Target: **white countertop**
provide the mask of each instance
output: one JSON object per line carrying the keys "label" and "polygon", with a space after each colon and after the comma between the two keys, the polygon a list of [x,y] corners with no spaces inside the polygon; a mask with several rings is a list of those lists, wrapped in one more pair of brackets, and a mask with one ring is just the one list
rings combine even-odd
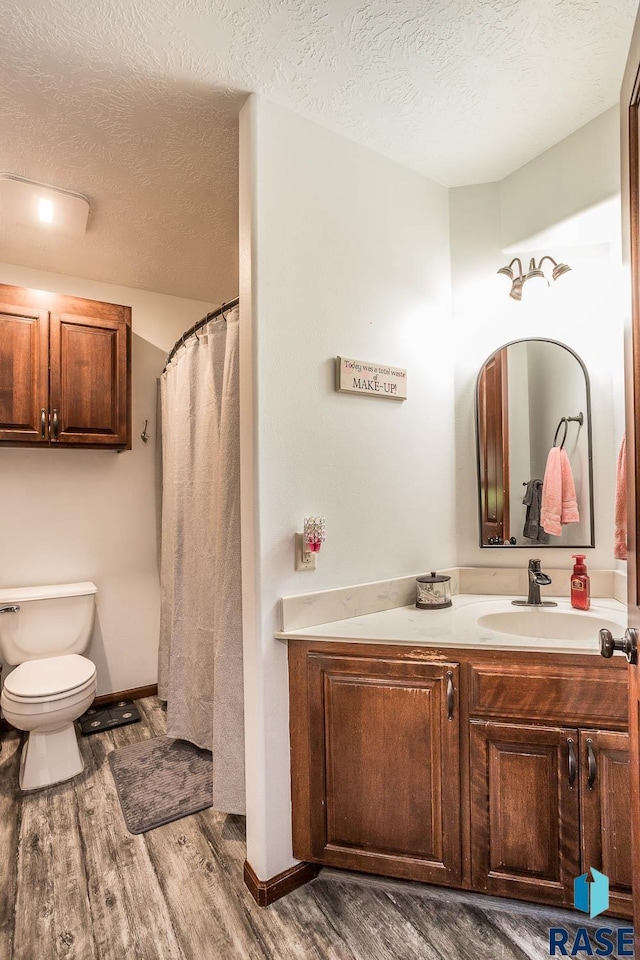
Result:
{"label": "white countertop", "polygon": [[[538,652],[561,654],[599,654],[599,629],[605,625],[617,636],[621,636],[626,626],[627,611],[624,605],[616,600],[599,598],[593,601],[588,612],[574,610],[567,598],[543,597],[557,602],[557,607],[537,608],[512,606],[513,596],[466,595],[453,596],[453,607],[440,610],[419,609],[411,605],[275,634],[279,640],[317,640],[420,645],[477,649]],[[518,610],[532,622],[527,635],[514,635],[478,625],[479,618],[487,615]],[[585,626],[582,638],[551,639],[534,635],[538,624],[550,622],[554,612],[563,614],[564,625],[573,626],[565,617],[580,618]],[[541,621],[549,614],[548,621]]]}

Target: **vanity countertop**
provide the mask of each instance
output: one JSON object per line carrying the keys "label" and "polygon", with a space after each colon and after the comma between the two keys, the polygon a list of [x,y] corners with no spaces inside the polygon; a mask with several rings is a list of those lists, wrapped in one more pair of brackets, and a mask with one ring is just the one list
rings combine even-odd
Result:
{"label": "vanity countertop", "polygon": [[[619,636],[625,631],[627,614],[625,606],[617,600],[599,598],[593,601],[589,612],[574,610],[567,598],[544,597],[557,602],[557,606],[544,608],[514,607],[511,602],[514,596],[454,595],[452,607],[440,610],[425,610],[410,606],[403,606],[342,620],[276,633],[276,639],[292,641],[301,640],[346,641],[364,643],[404,644],[462,648],[564,654],[599,654],[599,628],[607,626]],[[501,632],[478,624],[479,618],[494,614],[502,614],[519,610],[523,617],[531,619],[532,628],[526,636]],[[535,636],[537,624],[544,623],[541,618],[560,613],[565,627],[557,632],[568,634],[563,639]],[[569,636],[572,624],[566,618],[579,618],[589,624],[581,640]]]}

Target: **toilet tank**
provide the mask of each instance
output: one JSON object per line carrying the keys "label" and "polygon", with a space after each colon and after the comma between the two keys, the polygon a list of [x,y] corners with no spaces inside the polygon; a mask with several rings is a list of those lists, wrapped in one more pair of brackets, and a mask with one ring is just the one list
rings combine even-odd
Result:
{"label": "toilet tank", "polygon": [[31,660],[82,652],[87,648],[91,637],[94,620],[96,585],[90,582],[0,589],[0,611],[5,607],[18,606],[19,610],[15,612],[0,612],[0,655],[9,665],[15,665]]}

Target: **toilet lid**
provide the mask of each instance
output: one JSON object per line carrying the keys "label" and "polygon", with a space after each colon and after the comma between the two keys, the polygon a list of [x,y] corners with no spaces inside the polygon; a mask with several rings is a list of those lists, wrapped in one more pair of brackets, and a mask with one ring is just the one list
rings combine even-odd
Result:
{"label": "toilet lid", "polygon": [[88,659],[76,654],[23,662],[7,676],[4,686],[6,692],[17,697],[47,697],[73,690],[91,680],[95,674],[95,665]]}

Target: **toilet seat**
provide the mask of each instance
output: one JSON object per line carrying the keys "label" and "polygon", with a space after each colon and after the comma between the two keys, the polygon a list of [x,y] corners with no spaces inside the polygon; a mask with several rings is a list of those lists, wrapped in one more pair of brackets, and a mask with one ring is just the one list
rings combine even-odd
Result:
{"label": "toilet seat", "polygon": [[63,693],[47,697],[29,697],[15,695],[5,690],[2,691],[1,700],[6,711],[8,705],[30,705],[34,708],[51,704],[55,704],[65,700],[69,700],[83,694],[92,687],[95,687],[96,680],[95,676],[85,683]]}
{"label": "toilet seat", "polygon": [[88,688],[96,681],[96,666],[88,659],[76,654],[23,662],[9,674],[4,684],[3,695],[7,700],[18,703],[39,703],[56,701],[76,694]]}

